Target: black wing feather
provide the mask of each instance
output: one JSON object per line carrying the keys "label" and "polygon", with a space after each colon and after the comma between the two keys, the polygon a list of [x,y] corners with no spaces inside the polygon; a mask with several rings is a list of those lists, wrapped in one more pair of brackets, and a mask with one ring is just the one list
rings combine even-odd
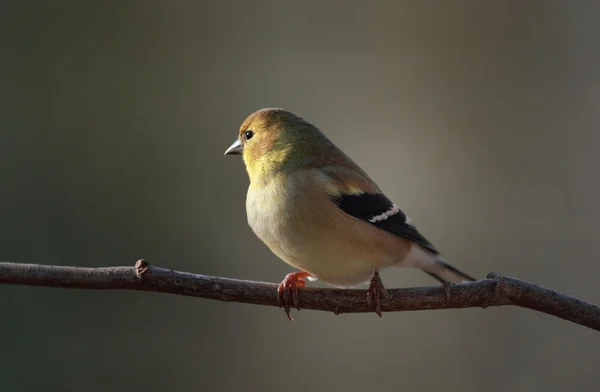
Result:
{"label": "black wing feather", "polygon": [[408,223],[406,215],[400,210],[384,219],[374,220],[373,218],[390,211],[395,206],[393,202],[384,195],[379,193],[377,194],[361,193],[363,194],[343,195],[336,196],[331,198],[334,203],[342,210],[348,214],[358,219],[364,220],[376,226],[381,229],[408,239],[420,245],[426,249],[436,254],[440,254],[437,250],[425,237],[421,235],[413,225]]}

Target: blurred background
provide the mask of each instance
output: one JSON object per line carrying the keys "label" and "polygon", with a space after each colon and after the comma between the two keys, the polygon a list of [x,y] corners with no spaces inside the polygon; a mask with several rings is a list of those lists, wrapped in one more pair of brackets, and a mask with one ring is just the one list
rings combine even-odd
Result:
{"label": "blurred background", "polygon": [[[159,266],[209,275],[278,282],[291,270],[256,239],[245,221],[245,197],[248,181],[241,158],[223,156],[246,116],[258,108],[274,106],[287,108],[310,120],[360,164],[410,216],[420,230],[458,267],[480,278],[493,271],[525,279],[600,304],[598,244],[600,139],[600,3],[593,1],[258,1],[57,1],[0,2],[0,258],[6,261],[87,266],[132,265],[139,256]],[[504,391],[598,391],[599,333],[534,311],[510,307],[384,314],[336,315],[314,311],[293,312],[297,321],[290,323],[280,309],[149,293],[0,286],[1,323],[0,384],[1,391],[131,391],[204,390],[227,391],[387,390]],[[437,284],[421,271],[393,269],[382,273],[387,288]]]}

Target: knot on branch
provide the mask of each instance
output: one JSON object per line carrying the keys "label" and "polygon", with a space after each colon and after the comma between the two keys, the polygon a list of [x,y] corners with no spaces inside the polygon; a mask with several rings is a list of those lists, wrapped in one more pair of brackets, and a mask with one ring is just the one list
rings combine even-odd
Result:
{"label": "knot on branch", "polygon": [[137,278],[141,281],[143,278],[143,274],[147,272],[151,264],[147,263],[144,259],[140,259],[138,260],[137,260],[134,267]]}

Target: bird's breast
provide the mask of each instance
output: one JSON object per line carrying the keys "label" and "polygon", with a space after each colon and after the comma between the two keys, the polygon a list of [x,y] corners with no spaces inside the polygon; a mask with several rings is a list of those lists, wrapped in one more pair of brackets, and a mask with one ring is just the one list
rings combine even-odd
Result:
{"label": "bird's breast", "polygon": [[249,225],[257,236],[279,257],[287,261],[286,255],[293,246],[293,241],[297,236],[293,233],[294,207],[290,208],[290,201],[294,196],[290,194],[291,190],[284,184],[274,180],[260,186],[250,185],[247,196],[246,203],[247,217]]}

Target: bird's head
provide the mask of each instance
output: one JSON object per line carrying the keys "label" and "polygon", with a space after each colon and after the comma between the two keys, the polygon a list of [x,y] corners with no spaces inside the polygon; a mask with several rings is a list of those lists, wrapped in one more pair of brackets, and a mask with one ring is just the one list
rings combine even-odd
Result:
{"label": "bird's head", "polygon": [[261,176],[284,170],[291,170],[307,163],[315,156],[315,149],[329,143],[323,134],[313,125],[293,113],[282,109],[272,108],[265,108],[257,111],[248,116],[240,127],[237,140],[225,151],[225,155],[242,155],[251,181]]}

